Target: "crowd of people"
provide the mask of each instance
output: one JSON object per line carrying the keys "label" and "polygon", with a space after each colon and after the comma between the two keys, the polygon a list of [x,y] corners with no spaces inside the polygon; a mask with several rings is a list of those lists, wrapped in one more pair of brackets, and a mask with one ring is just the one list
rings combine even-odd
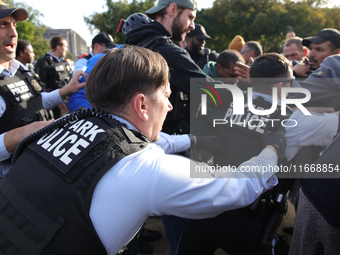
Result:
{"label": "crowd of people", "polygon": [[[194,22],[196,17],[196,4],[194,0],[159,0],[155,6],[144,13],[135,13],[123,20],[117,31],[125,33],[125,44],[116,44],[111,35],[101,32],[92,39],[91,53],[77,60],[73,71],[65,58],[68,48],[67,39],[55,35],[50,41],[50,50],[33,65],[35,55],[31,43],[18,38],[16,23],[28,19],[28,12],[23,8],[10,8],[0,0],[0,86],[0,216],[0,254],[119,254],[132,255],[152,253],[152,247],[147,241],[159,239],[161,233],[143,227],[148,217],[159,216],[164,225],[171,255],[193,254],[212,255],[219,247],[231,255],[306,254],[340,254],[340,237],[339,168],[338,145],[340,99],[340,31],[334,28],[326,28],[307,38],[300,38],[293,32],[288,33],[281,53],[266,53],[258,41],[245,41],[241,35],[236,35],[228,48],[220,53],[205,47],[206,40],[212,40],[203,25]],[[289,198],[296,210],[296,220],[290,249],[283,251],[278,243],[277,229],[286,210]],[[299,175],[266,169],[281,169],[286,167]]]}

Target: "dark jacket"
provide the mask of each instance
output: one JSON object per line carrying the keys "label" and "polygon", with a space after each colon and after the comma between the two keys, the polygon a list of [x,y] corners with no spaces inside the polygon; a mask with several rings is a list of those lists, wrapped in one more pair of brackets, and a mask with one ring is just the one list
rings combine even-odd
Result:
{"label": "dark jacket", "polygon": [[[190,78],[211,78],[204,73],[194,62],[187,51],[183,49],[171,42],[164,42],[166,43],[154,47],[153,50],[160,53],[166,60],[170,69],[171,78],[170,83],[172,94],[170,100],[174,107],[173,111],[169,112],[164,126],[163,124],[163,132],[172,133],[176,132],[176,128],[179,124],[174,122],[178,122],[182,120],[189,121],[190,119],[190,114],[188,114],[188,106],[185,110],[181,109],[183,105],[188,105],[188,100],[184,102],[182,101],[183,96],[180,95],[181,92],[185,94],[185,97],[193,96],[190,90]],[[171,37],[170,33],[159,22],[155,21],[132,30],[127,35],[125,41],[126,44],[135,45],[149,38],[151,39],[157,36],[164,36]],[[167,127],[168,123],[171,127],[169,130]]]}
{"label": "dark jacket", "polygon": [[203,69],[206,64],[210,61],[215,61],[216,63],[218,56],[219,58],[219,53],[213,50],[213,51],[208,48],[206,48],[198,52],[194,52],[187,49],[186,49],[195,63],[202,69]]}
{"label": "dark jacket", "polygon": [[63,59],[59,62],[53,57],[50,54],[46,53],[45,56],[38,60],[35,66],[35,71],[39,76],[42,82],[46,85],[47,91],[50,91],[64,87],[69,81],[71,77],[72,73],[70,66],[67,61]]}

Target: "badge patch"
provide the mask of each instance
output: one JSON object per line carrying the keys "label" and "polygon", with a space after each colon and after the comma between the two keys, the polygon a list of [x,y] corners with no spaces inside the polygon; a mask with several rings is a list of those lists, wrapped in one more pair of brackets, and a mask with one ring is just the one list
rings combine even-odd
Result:
{"label": "badge patch", "polygon": [[41,92],[42,89],[39,83],[34,79],[31,81],[31,84],[37,92]]}
{"label": "badge patch", "polygon": [[55,67],[55,70],[58,72],[64,71],[64,66],[63,65],[59,65]]}

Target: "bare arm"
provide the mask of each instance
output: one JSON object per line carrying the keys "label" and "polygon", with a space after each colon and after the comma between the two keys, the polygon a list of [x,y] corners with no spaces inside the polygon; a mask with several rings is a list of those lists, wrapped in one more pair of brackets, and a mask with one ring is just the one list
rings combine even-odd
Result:
{"label": "bare arm", "polygon": [[6,150],[10,153],[14,152],[16,148],[20,142],[22,140],[27,136],[53,122],[55,120],[51,120],[49,121],[38,121],[22,127],[14,129],[5,133],[4,138],[4,144],[6,148]]}

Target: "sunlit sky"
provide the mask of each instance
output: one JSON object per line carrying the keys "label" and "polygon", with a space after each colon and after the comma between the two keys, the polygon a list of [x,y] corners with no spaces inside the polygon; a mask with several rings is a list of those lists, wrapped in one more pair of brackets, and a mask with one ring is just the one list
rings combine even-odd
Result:
{"label": "sunlit sky", "polygon": [[[98,31],[94,32],[91,34],[83,18],[84,16],[87,17],[96,12],[100,13],[106,10],[106,0],[61,0],[55,1],[29,0],[16,0],[16,2],[24,2],[28,5],[41,12],[45,16],[40,19],[45,25],[55,29],[71,29],[81,36],[86,42],[89,47],[91,44],[92,38],[96,35]],[[212,7],[214,0],[197,0],[198,8],[208,8]],[[127,18],[126,16],[121,18]]]}
{"label": "sunlit sky", "polygon": [[[71,29],[80,35],[86,42],[88,47],[89,45],[90,47],[92,39],[99,31],[94,31],[92,35],[84,21],[83,16],[87,17],[96,12],[100,13],[106,11],[106,0],[60,0],[56,1],[28,0],[15,0],[15,2],[24,2],[28,5],[41,12],[45,16],[40,19],[45,25],[55,29]],[[196,0],[198,4],[198,9],[207,8],[212,7],[214,0]],[[338,0],[329,0],[328,7],[333,7],[335,2],[339,6]],[[121,18],[127,18],[126,16]],[[129,2],[132,0],[128,0]]]}

